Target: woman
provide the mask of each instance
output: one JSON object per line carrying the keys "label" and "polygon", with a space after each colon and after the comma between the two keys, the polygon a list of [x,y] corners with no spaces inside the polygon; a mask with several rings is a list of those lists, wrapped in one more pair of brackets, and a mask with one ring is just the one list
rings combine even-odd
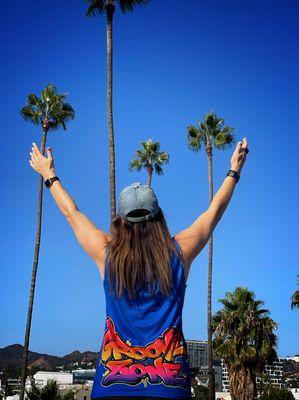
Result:
{"label": "woman", "polygon": [[47,147],[47,157],[43,157],[34,142],[29,163],[33,169],[42,175],[59,208],[70,224],[81,246],[94,260],[99,270],[103,283],[106,299],[106,314],[105,329],[96,369],[91,398],[119,399],[191,399],[191,379],[185,340],[182,328],[182,312],[188,273],[192,262],[206,244],[229,203],[248,151],[247,141],[244,137],[237,145],[231,159],[231,168],[207,210],[200,215],[188,228],[171,237],[163,213],[153,190],[147,186],[135,183],[123,189],[118,200],[118,212],[110,227],[111,235],[99,229],[83,214],[55,175],[54,161],[51,149]]}

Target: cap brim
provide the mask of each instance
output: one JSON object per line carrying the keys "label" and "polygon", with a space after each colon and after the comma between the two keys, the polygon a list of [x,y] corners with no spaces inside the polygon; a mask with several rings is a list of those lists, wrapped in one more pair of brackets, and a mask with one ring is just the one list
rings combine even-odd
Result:
{"label": "cap brim", "polygon": [[146,215],[138,217],[131,217],[127,216],[124,218],[123,219],[127,221],[134,222],[140,222],[149,220],[155,217],[155,215],[159,212],[160,208],[158,208],[158,209]]}

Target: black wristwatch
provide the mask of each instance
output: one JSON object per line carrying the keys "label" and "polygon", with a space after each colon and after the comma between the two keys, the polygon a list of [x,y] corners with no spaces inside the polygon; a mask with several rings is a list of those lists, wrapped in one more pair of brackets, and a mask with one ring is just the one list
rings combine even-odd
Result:
{"label": "black wristwatch", "polygon": [[45,179],[45,183],[44,181],[46,187],[49,188],[52,186],[53,182],[57,180],[60,181],[60,179],[56,176],[50,178],[46,180]]}
{"label": "black wristwatch", "polygon": [[240,173],[234,170],[232,170],[230,169],[227,174],[226,176],[230,176],[234,178],[237,184],[238,180],[239,182],[240,177]]}

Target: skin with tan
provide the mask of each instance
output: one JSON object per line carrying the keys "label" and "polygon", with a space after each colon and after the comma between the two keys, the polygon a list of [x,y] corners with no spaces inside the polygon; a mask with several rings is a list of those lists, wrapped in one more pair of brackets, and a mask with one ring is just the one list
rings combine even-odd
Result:
{"label": "skin with tan", "polygon": [[[79,243],[83,248],[94,260],[99,270],[102,279],[104,278],[105,258],[105,250],[107,245],[111,239],[111,235],[101,230],[97,227],[79,210],[77,205],[69,194],[65,189],[60,181],[54,181],[50,189],[52,195],[57,205],[71,226]],[[176,234],[175,238],[180,245],[184,256],[186,267],[190,268],[191,263],[205,246],[227,207],[232,196],[236,183],[233,177],[227,176],[214,197],[208,209],[201,214],[189,227]],[[43,156],[34,142],[30,154],[31,158],[29,161],[30,166],[37,172],[43,176],[44,180],[48,179],[56,175],[52,151],[50,147],[46,148],[47,157]],[[242,141],[238,142],[230,161],[231,165],[230,169],[237,171],[240,173],[245,162],[248,145],[245,136]]]}

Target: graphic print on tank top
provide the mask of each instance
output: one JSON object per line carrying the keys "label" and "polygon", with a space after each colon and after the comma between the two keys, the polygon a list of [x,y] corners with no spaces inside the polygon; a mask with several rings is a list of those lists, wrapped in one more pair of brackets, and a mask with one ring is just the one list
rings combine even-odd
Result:
{"label": "graphic print on tank top", "polygon": [[[105,265],[105,276],[103,281],[106,303],[106,313],[105,324],[91,395],[91,399],[102,398],[110,396],[151,396],[184,399],[191,397],[191,377],[186,344],[182,328],[182,312],[186,286],[183,263],[178,257],[172,253],[170,266],[173,280],[173,289],[170,296],[164,297],[158,289],[154,296],[150,296],[147,290],[138,291],[138,300],[130,301],[125,290],[120,298],[110,291],[110,281],[108,272],[109,264]],[[176,247],[180,251],[179,245],[173,237]]]}
{"label": "graphic print on tank top", "polygon": [[155,384],[164,383],[168,386],[179,386],[186,387],[188,384],[187,377],[183,372],[183,364],[177,359],[183,356],[187,357],[186,348],[182,334],[177,328],[173,327],[166,329],[161,336],[144,346],[139,346],[133,345],[128,341],[125,342],[115,328],[112,318],[107,317],[106,322],[108,328],[105,333],[101,351],[101,362],[106,369],[101,380],[101,385],[106,386],[116,383],[124,383],[132,386],[142,382],[146,387],[148,383]]}

